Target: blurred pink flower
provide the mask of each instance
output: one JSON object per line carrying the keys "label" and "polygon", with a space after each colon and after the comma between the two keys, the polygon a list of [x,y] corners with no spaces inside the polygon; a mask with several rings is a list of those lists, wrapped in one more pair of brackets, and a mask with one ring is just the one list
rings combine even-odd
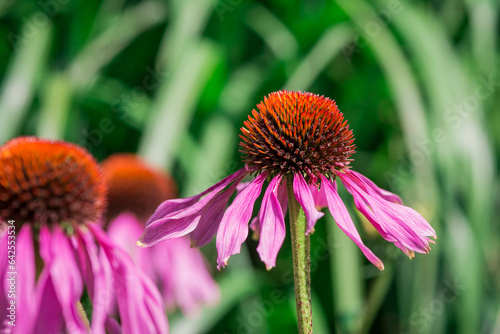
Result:
{"label": "blurred pink flower", "polygon": [[[0,147],[0,214],[2,225],[0,236],[0,314],[1,319],[0,332],[19,333],[126,333],[168,333],[168,325],[161,295],[148,277],[134,265],[129,256],[112,242],[99,226],[93,223],[98,220],[105,205],[106,188],[98,165],[85,150],[75,145],[63,142],[43,140],[32,137],[21,137],[10,141]],[[85,290],[92,304],[92,317],[87,320],[86,311],[80,302]],[[15,327],[8,323],[12,311],[7,309],[14,303],[15,307]]]}
{"label": "blurred pink flower", "polygon": [[143,230],[146,218],[151,215],[158,204],[169,198],[174,198],[176,194],[176,188],[173,180],[165,173],[153,169],[137,157],[130,154],[115,154],[102,163],[105,180],[108,187],[108,222],[107,229],[109,237],[128,252],[134,261],[158,286],[162,294],[168,309],[172,310],[178,305],[185,315],[192,315],[198,312],[202,304],[215,304],[219,299],[219,288],[209,273],[205,259],[199,250],[190,247],[188,238],[175,239],[147,249],[137,247],[136,242]]}
{"label": "blurred pink flower", "polygon": [[[270,182],[264,194],[258,216],[253,219],[250,226],[260,238],[257,250],[268,270],[275,266],[277,254],[283,243],[286,231],[284,219],[287,209],[287,179],[293,183],[293,194],[304,210],[307,221],[306,234],[312,233],[316,222],[324,214],[316,209],[327,206],[340,229],[354,241],[368,259],[382,271],[384,267],[382,261],[364,245],[346,207],[338,194],[335,179],[339,178],[349,192],[353,195],[356,207],[373,225],[385,240],[392,242],[410,257],[414,257],[414,252],[427,253],[430,249],[428,236],[436,237],[435,232],[426,220],[414,210],[403,205],[398,196],[377,187],[372,181],[350,169],[351,156],[355,151],[352,132],[335,102],[327,98],[309,93],[280,91],[272,93],[259,104],[245,123],[241,135],[241,150],[245,155],[245,167],[197,195],[189,198],[164,201],[149,219],[138,244],[144,247],[154,245],[163,240],[175,238],[189,234],[194,245],[203,246],[217,234],[218,268],[225,266],[230,256],[240,252],[241,245],[248,236],[248,225],[257,199],[266,180]],[[252,173],[257,175],[253,181],[242,185],[241,180]],[[235,189],[239,192],[230,206],[226,209],[229,200]]]}

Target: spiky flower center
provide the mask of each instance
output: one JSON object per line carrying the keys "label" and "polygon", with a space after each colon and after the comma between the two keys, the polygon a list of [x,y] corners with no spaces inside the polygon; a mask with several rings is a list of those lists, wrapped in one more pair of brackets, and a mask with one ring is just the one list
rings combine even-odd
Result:
{"label": "spiky flower center", "polygon": [[302,173],[310,182],[314,182],[321,173],[330,177],[333,169],[342,169],[347,167],[351,161],[350,157],[355,151],[353,134],[339,109],[334,101],[319,95],[303,92],[278,91],[270,94],[257,106],[258,112],[254,109],[241,129],[241,151],[244,155],[245,162],[252,171],[262,171],[266,170],[274,174]]}
{"label": "spiky flower center", "polygon": [[166,173],[153,169],[135,155],[129,154],[116,154],[106,159],[102,164],[103,172],[105,181],[108,187],[108,208],[106,216],[110,219],[125,211],[132,212],[140,220],[145,222],[162,202],[168,199],[175,198],[177,192],[175,183]]}
{"label": "spiky flower center", "polygon": [[8,142],[0,147],[0,220],[4,221],[12,219],[19,223],[26,222],[36,224],[84,223],[98,220],[105,206],[105,186],[101,179],[101,172],[97,164],[90,154],[82,148],[73,144],[64,142],[39,139],[35,137],[19,137]]}

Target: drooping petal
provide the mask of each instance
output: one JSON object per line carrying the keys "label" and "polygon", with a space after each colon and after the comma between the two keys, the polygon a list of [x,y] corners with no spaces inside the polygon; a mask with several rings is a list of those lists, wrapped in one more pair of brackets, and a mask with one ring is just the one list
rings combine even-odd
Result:
{"label": "drooping petal", "polygon": [[[42,227],[40,233],[40,253],[44,263],[44,267],[41,276],[46,276],[45,280],[40,280],[46,284],[43,290],[48,289],[41,295],[51,296],[54,292],[56,301],[60,306],[66,328],[75,333],[83,333],[87,332],[86,325],[82,320],[79,309],[77,306],[83,291],[83,284],[74,250],[69,239],[59,227],[53,227],[51,232],[48,228]],[[40,300],[40,307],[44,308],[43,300]]]}
{"label": "drooping petal", "polygon": [[295,197],[302,207],[304,211],[306,218],[307,222],[306,235],[308,235],[314,231],[314,227],[316,223],[319,218],[323,217],[324,213],[317,210],[315,206],[314,199],[311,193],[311,191],[307,183],[303,177],[301,173],[296,173],[294,177],[293,184],[293,189]]}
{"label": "drooping petal", "polygon": [[217,302],[220,294],[219,289],[209,272],[206,264],[202,255],[198,249],[190,248],[188,237],[183,237],[169,240],[151,248],[152,255],[163,260],[160,262],[155,262],[160,284],[162,288],[162,293],[169,309],[179,306],[183,313],[189,316],[196,315],[200,309],[202,304],[207,304],[211,305]]}
{"label": "drooping petal", "polygon": [[85,257],[81,259],[81,263],[85,263],[86,270],[82,272],[86,284],[88,293],[92,303],[92,314],[91,325],[92,333],[99,334],[105,334],[105,328],[109,332],[107,324],[117,322],[109,316],[113,308],[115,302],[114,297],[114,291],[112,279],[111,269],[107,261],[101,261],[98,254],[98,250],[91,233],[78,230],[78,240],[80,248],[85,249]]}
{"label": "drooping petal", "polygon": [[180,211],[197,203],[204,194],[203,192],[199,194],[188,198],[179,198],[167,200],[160,204],[151,217],[147,221],[145,225],[147,226],[156,221],[167,216]]}
{"label": "drooping petal", "polygon": [[125,251],[114,244],[102,230],[96,224],[87,224],[98,243],[102,248],[111,267],[114,281],[114,289],[119,310],[123,333],[168,333],[168,328],[167,319],[164,313],[163,303],[160,293],[148,277],[139,269],[134,265],[131,259]]}
{"label": "drooping petal", "polygon": [[46,272],[41,274],[37,282],[37,292],[36,297],[38,302],[37,305],[38,310],[36,324],[33,329],[33,334],[58,333],[65,333],[64,326],[64,320],[62,308],[58,300],[55,290],[53,281],[48,272]]}
{"label": "drooping petal", "polygon": [[190,233],[191,242],[192,246],[201,247],[210,242],[216,233],[226,208],[228,202],[231,196],[241,183],[235,182],[224,191],[217,194],[202,210],[200,220],[195,230]]}
{"label": "drooping petal", "polygon": [[226,211],[222,219],[217,233],[216,244],[218,252],[218,269],[225,266],[230,256],[240,252],[241,245],[248,236],[248,224],[251,217],[255,201],[260,194],[262,186],[268,174],[262,173],[247,186],[235,199]]}
{"label": "drooping petal", "polygon": [[197,195],[187,198],[180,198],[167,200],[160,204],[153,214],[146,223],[146,226],[157,220],[165,217],[193,205],[199,201],[203,196],[212,192],[217,192],[222,187],[223,188],[239,177],[247,175],[249,173],[244,169],[242,169],[227,177],[213,185],[201,193]]}
{"label": "drooping petal", "polygon": [[408,256],[413,259],[415,253],[406,247],[393,236],[389,234],[381,227],[376,218],[375,215],[371,209],[361,197],[355,192],[350,191],[353,196],[355,204],[357,208],[368,220],[381,235],[384,239],[395,244],[399,248]]}
{"label": "drooping petal", "polygon": [[115,319],[108,317],[105,324],[106,333],[111,334],[120,334],[123,332],[121,327],[120,325]]}
{"label": "drooping petal", "polygon": [[74,252],[68,237],[58,228],[54,228],[52,234],[51,242],[54,256],[50,272],[56,293],[62,308],[67,328],[71,328],[75,333],[87,331],[85,325],[82,320],[79,310],[76,306],[83,292],[83,284],[80,272],[76,261]]}
{"label": "drooping petal", "polygon": [[1,318],[0,323],[0,333],[31,333],[36,320],[35,272],[34,254],[34,250],[31,227],[29,224],[23,225],[20,230],[16,230],[16,225],[7,225],[1,226],[0,237],[0,305],[1,306],[0,313]]}
{"label": "drooping petal", "polygon": [[437,238],[436,232],[428,222],[416,211],[410,207],[389,202],[389,205],[394,211],[403,221],[407,221],[412,228],[418,231],[421,235],[430,237]]}
{"label": "drooping petal", "polygon": [[279,202],[282,209],[283,215],[285,217],[287,212],[288,206],[288,199],[287,186],[286,182],[281,182],[281,183],[278,187],[278,192],[277,197]]}
{"label": "drooping petal", "polygon": [[408,255],[412,255],[411,251],[422,253],[428,253],[430,248],[429,243],[433,241],[426,237],[431,236],[435,237],[435,232],[425,219],[414,210],[408,207],[388,201],[382,197],[368,185],[350,171],[346,171],[338,174],[342,181],[351,191],[359,209],[370,221],[386,240],[392,241]]}
{"label": "drooping petal", "polygon": [[160,219],[151,224],[146,227],[137,244],[141,247],[150,247],[162,241],[183,236],[192,232],[197,226],[200,220],[200,215],[198,210],[189,216],[178,218],[179,217],[172,218]]}
{"label": "drooping petal", "polygon": [[[39,252],[44,264],[44,268],[41,273],[36,286],[37,316],[36,325],[33,329],[34,333],[55,333],[64,332],[66,325],[66,314],[68,311],[63,311],[63,306],[56,290],[56,286],[58,283],[57,278],[54,282],[52,266],[55,261],[56,253],[53,248],[53,239],[59,239],[53,235],[47,226],[41,226],[39,234]],[[68,282],[62,283],[67,286]],[[57,227],[55,229],[60,230]]]}
{"label": "drooping petal", "polygon": [[383,263],[378,257],[377,258],[369,248],[364,245],[354,224],[345,206],[337,192],[330,181],[321,174],[321,187],[325,187],[325,192],[328,204],[329,210],[331,213],[340,229],[352,240],[356,243],[368,260],[381,270],[385,269]]}
{"label": "drooping petal", "polygon": [[138,266],[154,281],[156,280],[156,276],[153,263],[156,260],[149,251],[149,248],[138,247],[135,241],[141,236],[143,229],[143,224],[140,223],[134,214],[127,212],[123,212],[110,222],[107,231],[107,233],[112,241],[117,245],[123,248],[130,256],[135,264]]}
{"label": "drooping petal", "polygon": [[369,187],[376,193],[384,199],[390,202],[392,202],[398,204],[403,204],[403,202],[401,198],[397,195],[391,192],[378,187],[375,183],[360,173],[357,172],[349,169],[348,173],[354,177],[356,177],[363,182]]}
{"label": "drooping petal", "polygon": [[151,246],[161,241],[186,235],[194,230],[197,226],[200,220],[201,214],[206,205],[218,194],[226,188],[230,183],[235,182],[237,183],[246,176],[248,172],[242,169],[214,185],[201,194],[196,196],[198,200],[202,195],[207,194],[204,198],[198,201],[192,200],[187,201],[183,204],[189,203],[189,206],[184,206],[183,210],[169,211],[164,208],[169,206],[168,202],[177,200],[170,200],[163,203],[164,209],[160,211],[166,214],[165,216],[154,213],[155,220],[150,219],[138,243],[142,247],[146,247]]}
{"label": "drooping petal", "polygon": [[168,308],[172,310],[179,306],[185,314],[194,314],[204,302],[210,304],[215,302],[219,295],[219,288],[209,273],[201,253],[196,249],[190,247],[188,237],[175,238],[155,245],[149,248],[140,248],[135,245],[135,241],[141,233],[141,225],[133,214],[123,213],[110,222],[108,234],[113,241],[127,251],[136,265],[140,267],[159,287]]}
{"label": "drooping petal", "polygon": [[[288,203],[287,186],[285,182],[282,182],[278,187],[278,193],[277,197],[281,207],[283,213],[283,217],[285,217],[287,212]],[[253,218],[252,219],[249,225],[253,232],[252,239],[256,241],[258,241],[260,237],[261,230],[261,226],[260,221],[258,216]]]}
{"label": "drooping petal", "polygon": [[285,238],[286,230],[282,208],[278,199],[278,188],[282,179],[281,175],[277,175],[270,183],[263,197],[261,209],[259,213],[259,221],[261,225],[261,230],[259,244],[257,248],[257,251],[261,259],[265,263],[267,271],[276,266],[276,258]]}
{"label": "drooping petal", "polygon": [[113,242],[118,245],[122,247],[132,258],[135,262],[137,260],[135,257],[136,251],[141,248],[136,245],[134,240],[137,240],[137,237],[141,235],[142,231],[142,224],[140,224],[134,214],[127,212],[123,212],[114,219],[110,221],[109,225],[107,229],[107,233]]}
{"label": "drooping petal", "polygon": [[16,266],[15,264],[16,278],[16,295],[17,313],[22,315],[22,321],[16,321],[16,333],[30,333],[34,324],[34,316],[36,304],[35,287],[36,270],[35,268],[34,251],[33,238],[30,225],[28,224],[23,225],[16,239],[15,256]]}
{"label": "drooping petal", "polygon": [[371,209],[366,203],[361,196],[360,196],[355,192],[353,197],[354,197],[355,206],[370,222],[381,235],[383,238],[390,242],[394,242],[398,240],[393,236],[387,233],[386,232],[380,225]]}

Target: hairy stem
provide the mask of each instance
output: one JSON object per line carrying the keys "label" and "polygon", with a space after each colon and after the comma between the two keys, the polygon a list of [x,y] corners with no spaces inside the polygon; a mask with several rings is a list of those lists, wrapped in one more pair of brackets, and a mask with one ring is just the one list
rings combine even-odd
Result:
{"label": "hairy stem", "polygon": [[313,333],[312,320],[311,295],[310,268],[310,237],[305,235],[306,227],[306,221],[304,212],[294,195],[293,188],[293,180],[289,178],[287,184],[290,226],[292,247],[294,284],[297,311],[299,334],[308,333]]}

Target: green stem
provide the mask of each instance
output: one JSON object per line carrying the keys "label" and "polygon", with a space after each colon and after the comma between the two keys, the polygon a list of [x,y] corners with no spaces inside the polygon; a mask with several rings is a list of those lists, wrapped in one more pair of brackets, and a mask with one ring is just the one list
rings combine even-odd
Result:
{"label": "green stem", "polygon": [[312,320],[311,295],[310,268],[310,237],[305,235],[306,227],[306,221],[304,212],[294,195],[292,178],[289,178],[287,184],[289,214],[291,235],[293,262],[294,283],[298,322],[299,334],[313,333]]}

